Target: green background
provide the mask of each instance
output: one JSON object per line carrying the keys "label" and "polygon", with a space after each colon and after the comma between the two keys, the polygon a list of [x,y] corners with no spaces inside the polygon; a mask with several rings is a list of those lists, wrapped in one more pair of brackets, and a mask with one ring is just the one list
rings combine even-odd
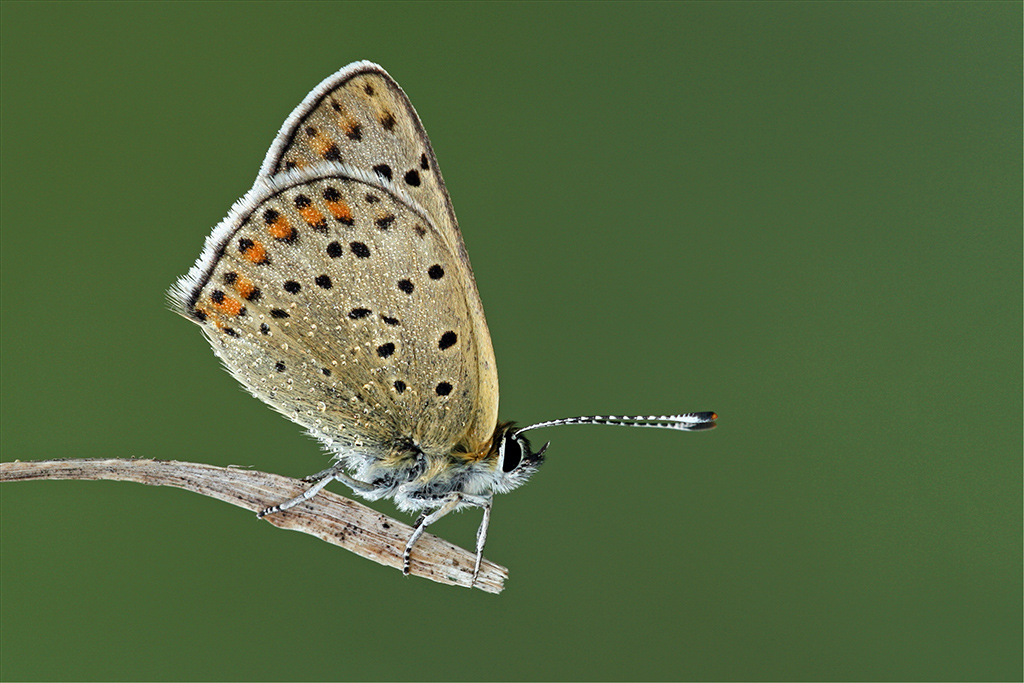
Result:
{"label": "green background", "polygon": [[[568,426],[534,436],[552,442],[548,463],[526,488],[496,499],[487,555],[512,571],[500,597],[409,578],[304,535],[282,532],[233,507],[186,492],[113,482],[33,482],[2,486],[2,678],[7,679],[1022,679],[1021,14],[1020,3],[373,4],[105,3],[2,4],[2,459],[136,456],[243,465],[300,477],[322,468],[326,458],[302,431],[238,389],[194,326],[166,310],[163,291],[198,257],[206,233],[249,187],[276,129],[309,89],[351,60],[377,60],[405,87],[432,137],[473,261],[500,365],[503,418],[527,422],[580,414],[717,410],[721,427],[708,434]],[[479,512],[444,519],[433,531],[471,547]]]}

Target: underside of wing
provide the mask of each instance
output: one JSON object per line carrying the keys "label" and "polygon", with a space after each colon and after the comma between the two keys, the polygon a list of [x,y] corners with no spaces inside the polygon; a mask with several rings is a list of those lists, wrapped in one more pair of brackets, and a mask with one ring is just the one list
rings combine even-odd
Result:
{"label": "underside of wing", "polygon": [[444,232],[455,225],[454,213],[430,143],[419,117],[403,90],[380,66],[366,61],[350,64],[318,85],[289,116],[276,137],[261,167],[260,175],[273,176],[295,168],[304,168],[322,161],[337,162],[371,173],[407,192],[430,216],[435,225]]}
{"label": "underside of wing", "polygon": [[425,213],[454,256],[465,283],[479,362],[480,410],[488,415],[489,430],[497,423],[498,389],[497,373],[488,328],[469,259],[435,155],[422,123],[406,94],[381,66],[366,61],[351,63],[320,83],[289,116],[277,135],[261,167],[260,177],[271,178],[296,169],[305,169],[324,162],[340,163],[359,171],[395,193],[408,195]]}
{"label": "underside of wing", "polygon": [[202,326],[213,347],[232,374],[254,394],[340,452],[355,452],[381,457],[409,442],[433,456],[480,447],[490,438],[495,423],[485,396],[493,366],[489,337],[479,338],[475,323],[473,279],[424,210],[406,194],[359,169],[333,163],[324,163],[260,180],[212,233],[197,264],[171,292],[176,310]]}

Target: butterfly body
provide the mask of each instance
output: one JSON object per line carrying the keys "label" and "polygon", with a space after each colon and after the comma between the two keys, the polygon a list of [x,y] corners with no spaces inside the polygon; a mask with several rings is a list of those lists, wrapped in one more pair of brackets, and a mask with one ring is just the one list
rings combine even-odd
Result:
{"label": "butterfly body", "polygon": [[[418,116],[399,86],[378,65],[358,61],[320,83],[289,116],[267,154],[255,184],[212,232],[197,263],[169,292],[173,308],[200,326],[225,367],[255,396],[304,427],[336,457],[335,465],[316,476],[306,494],[263,511],[268,515],[308,500],[331,480],[339,480],[367,499],[392,498],[403,511],[424,511],[404,553],[407,572],[413,545],[426,526],[450,511],[471,505],[485,510],[478,538],[477,572],[493,494],[510,491],[525,482],[542,462],[544,449],[534,453],[522,431],[498,420],[498,381],[492,345],[470,264],[435,155]],[[681,425],[714,424],[704,415]]]}

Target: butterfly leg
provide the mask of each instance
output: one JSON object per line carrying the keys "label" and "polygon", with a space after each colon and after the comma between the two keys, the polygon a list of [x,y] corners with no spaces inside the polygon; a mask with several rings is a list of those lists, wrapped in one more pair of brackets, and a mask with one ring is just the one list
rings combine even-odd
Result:
{"label": "butterfly leg", "polygon": [[403,574],[410,574],[411,554],[412,548],[428,526],[440,519],[458,507],[462,504],[468,504],[484,508],[484,517],[477,534],[477,553],[473,577],[473,584],[476,579],[482,559],[483,545],[486,539],[487,529],[489,522],[492,497],[488,496],[481,496],[457,492],[453,492],[444,498],[441,506],[428,514],[422,515],[416,520],[413,533],[407,543],[403,556]]}
{"label": "butterfly leg", "polygon": [[419,516],[416,521],[413,532],[406,545],[403,555],[403,572],[406,576],[410,573],[412,548],[416,542],[422,535],[427,527],[453,510],[458,506],[462,499],[462,494],[456,492],[448,495],[441,506],[428,514]]}
{"label": "butterfly leg", "polygon": [[302,478],[301,481],[305,483],[315,483],[320,481],[324,478],[332,475],[336,472],[337,463],[319,472]]}
{"label": "butterfly leg", "polygon": [[312,498],[320,492],[326,485],[335,480],[342,482],[358,493],[366,493],[376,490],[372,485],[355,479],[343,471],[343,465],[340,463],[304,479],[304,482],[316,482],[298,496],[277,505],[266,508],[257,514],[258,519],[268,515],[287,510]]}
{"label": "butterfly leg", "polygon": [[485,500],[481,505],[483,512],[482,520],[477,532],[476,557],[473,575],[472,584],[474,584],[478,576],[482,559],[482,555],[487,535],[493,498],[492,494],[482,498]]}

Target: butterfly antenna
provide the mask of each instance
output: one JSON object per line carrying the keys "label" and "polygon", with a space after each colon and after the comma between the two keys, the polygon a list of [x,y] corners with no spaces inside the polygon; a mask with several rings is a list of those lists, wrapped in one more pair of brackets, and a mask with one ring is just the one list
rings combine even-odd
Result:
{"label": "butterfly antenna", "polygon": [[692,431],[712,429],[716,426],[717,414],[713,412],[699,412],[676,415],[662,416],[586,416],[567,418],[537,423],[520,429],[515,432],[515,436],[531,430],[546,427],[564,425],[590,424],[641,427],[650,427]]}

